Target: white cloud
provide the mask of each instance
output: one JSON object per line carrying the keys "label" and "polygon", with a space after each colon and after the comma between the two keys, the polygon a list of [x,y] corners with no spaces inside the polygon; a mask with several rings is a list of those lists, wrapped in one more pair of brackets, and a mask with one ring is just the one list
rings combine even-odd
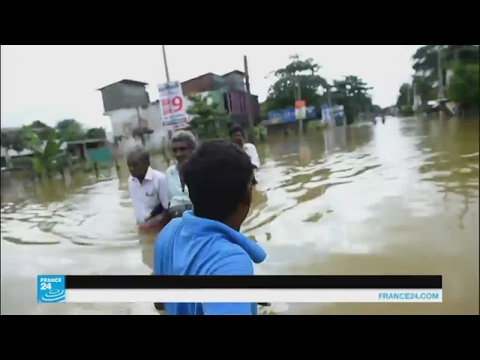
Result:
{"label": "white cloud", "polygon": [[[19,126],[38,119],[52,125],[60,119],[74,118],[89,126],[109,126],[107,118],[103,116],[103,107],[100,94],[96,89],[113,82],[126,78],[154,84],[165,81],[161,45],[1,45],[1,115],[2,127]],[[286,64],[289,55],[295,53],[314,58],[322,67],[322,75],[329,80],[347,75],[356,75],[361,77],[374,88],[372,93],[375,102],[383,106],[394,103],[399,86],[412,74],[410,58],[419,45],[167,45],[167,54],[171,79],[183,81],[207,72],[225,73],[235,69],[243,70],[243,55],[248,55],[252,91],[263,100],[273,79],[264,79],[268,73]]]}

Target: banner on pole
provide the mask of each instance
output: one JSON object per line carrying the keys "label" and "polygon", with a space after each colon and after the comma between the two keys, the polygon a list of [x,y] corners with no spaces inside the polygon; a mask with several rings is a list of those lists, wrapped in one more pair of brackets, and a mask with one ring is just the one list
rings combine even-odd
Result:
{"label": "banner on pole", "polygon": [[295,103],[295,116],[297,120],[304,119],[306,119],[306,101],[304,100],[297,100]]}
{"label": "banner on pole", "polygon": [[160,107],[162,111],[163,126],[181,126],[187,124],[187,116],[185,99],[180,82],[175,81],[158,85]]}

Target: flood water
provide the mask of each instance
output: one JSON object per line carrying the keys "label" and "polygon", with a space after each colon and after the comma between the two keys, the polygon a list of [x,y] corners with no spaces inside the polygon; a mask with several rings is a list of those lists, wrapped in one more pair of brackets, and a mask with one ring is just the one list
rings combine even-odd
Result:
{"label": "flood water", "polygon": [[[261,243],[268,252],[268,259],[256,268],[257,274],[440,274],[444,276],[443,303],[423,304],[273,304],[278,314],[479,314],[479,121],[398,119],[388,118],[385,125],[359,125],[309,133],[304,138],[272,136],[267,144],[258,146],[262,163],[252,210],[242,230]],[[79,174],[66,183],[61,180],[34,186],[11,175],[2,175],[1,208],[1,314],[157,314],[152,304],[36,304],[36,274],[151,274],[153,236],[138,235],[126,185],[127,171],[123,167],[118,178],[114,170],[103,175],[100,182]],[[159,159],[154,159],[157,169],[166,169]]]}

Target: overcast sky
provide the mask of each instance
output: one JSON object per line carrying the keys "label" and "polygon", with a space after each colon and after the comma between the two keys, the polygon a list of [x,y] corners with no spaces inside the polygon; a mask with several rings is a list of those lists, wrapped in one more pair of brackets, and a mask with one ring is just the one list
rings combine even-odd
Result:
{"label": "overcast sky", "polygon": [[[109,119],[103,116],[103,107],[100,94],[96,89],[122,79],[133,79],[153,84],[149,90],[153,101],[156,95],[154,85],[165,80],[161,45],[1,45],[1,127],[13,127],[27,124],[37,119],[51,125],[62,119],[75,118],[87,127],[102,126],[110,129]],[[209,72],[221,74],[237,69],[243,71],[243,55],[248,55],[251,80],[251,91],[263,101],[274,78],[265,78],[268,73],[287,64],[289,55],[296,53],[306,57],[312,57],[322,66],[321,75],[330,80],[348,75],[357,75],[373,87],[372,93],[374,102],[384,107],[395,103],[399,86],[412,75],[411,56],[420,45],[167,45],[167,54],[171,79],[182,81]]]}

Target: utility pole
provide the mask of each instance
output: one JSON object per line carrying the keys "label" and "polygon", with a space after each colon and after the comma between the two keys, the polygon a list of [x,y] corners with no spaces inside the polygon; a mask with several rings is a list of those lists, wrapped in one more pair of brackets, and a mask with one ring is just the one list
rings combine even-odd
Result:
{"label": "utility pole", "polygon": [[417,101],[416,86],[415,79],[412,83],[413,91],[413,104],[412,108],[415,113],[419,104],[418,105]]}
{"label": "utility pole", "polygon": [[406,102],[407,105],[410,106],[413,104],[411,98],[411,86],[409,86],[407,90],[406,97],[407,97]]}
{"label": "utility pole", "polygon": [[442,100],[445,96],[444,91],[444,81],[443,77],[442,60],[442,55],[441,51],[442,51],[441,45],[439,45],[437,49],[437,60],[438,80],[438,98]]}
{"label": "utility pole", "polygon": [[247,56],[245,54],[244,59],[244,65],[245,81],[246,99],[247,111],[250,130],[254,128],[254,121],[252,109],[252,102],[250,90],[249,73]]}
{"label": "utility pole", "polygon": [[[301,91],[300,82],[297,80],[296,79],[295,85],[297,89],[296,93],[297,97],[297,100],[300,101],[301,99]],[[303,118],[300,118],[299,121],[299,133],[302,134],[303,134]]]}
{"label": "utility pole", "polygon": [[166,78],[167,83],[171,82],[170,81],[170,78],[168,66],[167,60],[166,53],[165,45],[162,45],[163,58],[164,62],[164,66]]}

